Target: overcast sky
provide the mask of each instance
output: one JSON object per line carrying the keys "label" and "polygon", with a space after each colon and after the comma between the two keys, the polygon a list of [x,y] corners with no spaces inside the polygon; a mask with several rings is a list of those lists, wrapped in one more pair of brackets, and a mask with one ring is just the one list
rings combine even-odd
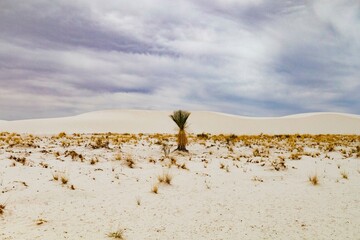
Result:
{"label": "overcast sky", "polygon": [[17,119],[68,116],[96,110],[113,109],[209,110],[249,116],[282,116],[296,113],[326,111],[360,114],[360,0],[295,0],[291,1],[245,0],[67,0],[0,0],[0,119],[10,120]]}

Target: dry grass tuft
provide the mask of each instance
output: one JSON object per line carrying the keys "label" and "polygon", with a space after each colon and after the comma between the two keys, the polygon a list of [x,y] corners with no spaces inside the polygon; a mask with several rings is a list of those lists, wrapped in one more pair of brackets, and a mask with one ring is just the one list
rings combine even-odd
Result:
{"label": "dry grass tuft", "polygon": [[158,184],[154,184],[151,189],[151,193],[152,191],[153,193],[158,194]]}
{"label": "dry grass tuft", "polygon": [[127,156],[127,158],[125,160],[125,164],[130,168],[134,168],[135,166],[135,162],[132,158],[131,156]]}
{"label": "dry grass tuft", "polygon": [[141,205],[141,201],[140,197],[137,197],[136,200],[137,205],[140,206]]}
{"label": "dry grass tuft", "polygon": [[54,181],[58,181],[59,179],[59,174],[57,173],[53,173],[52,176]]}
{"label": "dry grass tuft", "polygon": [[164,183],[170,185],[171,185],[172,177],[173,179],[172,175],[171,175],[168,173],[163,173],[163,174],[158,176],[157,178],[158,178],[159,183]]}
{"label": "dry grass tuft", "polygon": [[340,173],[343,179],[348,179],[348,173],[345,171],[343,171]]}
{"label": "dry grass tuft", "polygon": [[173,176],[168,173],[166,173],[163,175],[164,179],[164,183],[168,184],[169,185],[170,185],[173,177],[171,177]]}
{"label": "dry grass tuft", "polygon": [[252,181],[259,182],[263,182],[265,181],[261,178],[257,176],[254,176],[252,179]]}
{"label": "dry grass tuft", "polygon": [[122,157],[121,153],[117,153],[114,155],[114,159],[117,161],[119,161],[123,158]]}
{"label": "dry grass tuft", "polygon": [[318,174],[313,174],[315,175],[309,176],[309,180],[312,185],[314,185],[314,186],[319,184],[319,179],[317,175]]}
{"label": "dry grass tuft", "polygon": [[6,207],[6,205],[4,204],[0,204],[0,215],[3,215],[4,211],[4,210]]}
{"label": "dry grass tuft", "polygon": [[47,220],[41,218],[36,220],[35,221],[36,226],[37,225],[41,225],[48,222]]}
{"label": "dry grass tuft", "polygon": [[91,159],[90,164],[93,165],[94,165],[98,162],[99,162],[98,158],[95,157]]}
{"label": "dry grass tuft", "polygon": [[60,179],[61,179],[62,184],[64,184],[64,185],[68,183],[69,180],[67,176],[63,175],[62,175]]}
{"label": "dry grass tuft", "polygon": [[114,232],[108,233],[107,236],[111,238],[123,240],[125,240],[124,236],[124,232],[121,228],[120,230],[118,230]]}

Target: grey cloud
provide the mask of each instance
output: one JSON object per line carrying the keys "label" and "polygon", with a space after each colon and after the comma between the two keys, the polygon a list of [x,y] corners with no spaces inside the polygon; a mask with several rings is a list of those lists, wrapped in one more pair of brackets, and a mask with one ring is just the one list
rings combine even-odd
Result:
{"label": "grey cloud", "polygon": [[90,0],[59,1],[36,0],[28,2],[13,0],[0,3],[0,112],[0,119],[62,116],[109,108],[123,108],[211,110],[255,116],[276,116],[311,111],[335,111],[358,113],[360,101],[356,98],[360,85],[358,80],[360,59],[357,53],[360,49],[358,29],[360,22],[357,16],[359,4],[353,1],[335,1],[330,3],[319,0],[305,2],[301,1],[271,2],[261,0],[235,1],[231,0],[193,1],[189,0],[175,1],[160,0],[131,2]]}

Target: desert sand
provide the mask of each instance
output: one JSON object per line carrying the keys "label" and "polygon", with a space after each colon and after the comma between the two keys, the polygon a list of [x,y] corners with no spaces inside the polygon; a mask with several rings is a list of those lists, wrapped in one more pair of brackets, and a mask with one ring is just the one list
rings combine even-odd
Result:
{"label": "desert sand", "polygon": [[314,113],[275,118],[251,118],[211,112],[192,112],[188,121],[189,153],[176,151],[176,125],[169,117],[170,111],[108,110],[63,118],[10,121],[0,121],[0,218],[0,239],[201,239],[360,239],[360,116],[334,113]]}
{"label": "desert sand", "polygon": [[[192,113],[188,123],[188,132],[193,133],[230,134],[294,134],[298,133],[303,134],[360,134],[360,116],[356,115],[336,113],[315,113],[301,114],[275,118],[244,117],[214,112],[197,111]],[[71,117],[47,119],[36,119],[13,121],[0,121],[0,127],[1,131],[37,134],[55,134],[63,131],[69,133],[104,133],[108,132],[127,133],[176,133],[176,126],[169,118],[171,111],[120,110],[119,110],[107,110],[82,114]]]}

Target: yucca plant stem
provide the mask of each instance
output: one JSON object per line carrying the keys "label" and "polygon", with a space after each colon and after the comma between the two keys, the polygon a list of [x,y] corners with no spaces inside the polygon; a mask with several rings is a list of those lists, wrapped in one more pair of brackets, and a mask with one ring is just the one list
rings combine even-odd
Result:
{"label": "yucca plant stem", "polygon": [[190,114],[191,113],[186,111],[180,110],[176,111],[174,111],[173,115],[170,115],[170,116],[177,125],[179,128],[179,130],[177,138],[178,146],[177,150],[182,151],[188,151],[186,148],[187,142],[187,138],[185,130],[186,126],[186,122]]}

